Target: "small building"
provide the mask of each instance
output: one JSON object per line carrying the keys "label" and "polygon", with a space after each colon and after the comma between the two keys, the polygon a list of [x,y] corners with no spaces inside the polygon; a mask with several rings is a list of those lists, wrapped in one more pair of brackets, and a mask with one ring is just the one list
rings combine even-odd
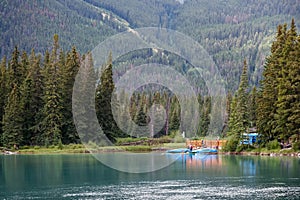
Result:
{"label": "small building", "polygon": [[259,134],[257,133],[243,133],[242,135],[242,139],[240,143],[243,144],[248,144],[253,145],[253,144],[258,142],[258,140]]}

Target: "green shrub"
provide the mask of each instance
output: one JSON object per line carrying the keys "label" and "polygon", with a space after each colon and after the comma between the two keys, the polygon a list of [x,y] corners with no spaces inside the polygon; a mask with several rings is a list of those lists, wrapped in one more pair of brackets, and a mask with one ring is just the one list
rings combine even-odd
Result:
{"label": "green shrub", "polygon": [[63,149],[63,145],[61,140],[59,140],[58,147],[58,149],[62,150]]}
{"label": "green shrub", "polygon": [[298,134],[295,134],[290,137],[290,138],[292,142],[292,143],[297,142],[298,138]]}
{"label": "green shrub", "polygon": [[168,143],[172,142],[173,139],[169,136],[164,136],[159,138],[158,139],[158,143]]}
{"label": "green shrub", "polygon": [[40,149],[40,146],[34,146],[35,151],[36,150]]}
{"label": "green shrub", "polygon": [[50,144],[48,138],[46,138],[45,141],[45,147],[48,148]]}
{"label": "green shrub", "polygon": [[130,138],[132,137],[126,138],[117,138],[115,144],[118,146],[126,145],[130,144],[139,145],[149,145],[149,144],[153,145],[157,144],[173,142],[171,141],[174,139],[169,136],[162,136],[164,137],[156,138],[149,138],[145,137],[137,138]]}
{"label": "green shrub", "polygon": [[227,152],[235,152],[237,148],[239,141],[238,139],[234,138],[230,138],[226,143],[224,147],[224,151]]}
{"label": "green shrub", "polygon": [[26,145],[22,146],[21,145],[20,149],[30,149],[30,147]]}
{"label": "green shrub", "polygon": [[242,145],[238,145],[236,149],[236,152],[249,151],[253,150],[254,148],[255,150],[255,147],[251,145],[241,144]]}
{"label": "green shrub", "polygon": [[126,143],[137,142],[135,141],[146,140],[143,138],[136,138],[128,137],[126,138],[118,138],[116,139],[116,143],[114,144],[119,145],[121,145]]}
{"label": "green shrub", "polygon": [[88,147],[86,148],[93,149],[98,149],[99,147],[96,143],[89,141],[86,146]]}
{"label": "green shrub", "polygon": [[70,144],[69,143],[68,148],[73,149],[80,149],[84,148],[84,145],[80,144]]}
{"label": "green shrub", "polygon": [[172,140],[173,140],[174,143],[183,143],[185,142],[185,138],[183,138],[181,133],[179,132],[181,131],[175,131],[171,132],[171,134],[169,135],[169,139]]}
{"label": "green shrub", "polygon": [[122,149],[126,151],[139,152],[147,152],[152,151],[152,148],[149,146],[125,146],[127,147],[122,147]]}
{"label": "green shrub", "polygon": [[273,150],[280,149],[280,145],[278,141],[276,140],[275,140],[268,142],[266,145],[267,149],[269,150]]}
{"label": "green shrub", "polygon": [[298,142],[294,142],[292,145],[292,149],[295,151],[299,151],[300,149],[300,141],[296,141]]}

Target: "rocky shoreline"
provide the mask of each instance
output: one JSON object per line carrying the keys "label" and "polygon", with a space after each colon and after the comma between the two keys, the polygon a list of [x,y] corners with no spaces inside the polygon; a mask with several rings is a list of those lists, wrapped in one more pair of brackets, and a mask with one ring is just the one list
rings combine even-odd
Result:
{"label": "rocky shoreline", "polygon": [[239,155],[256,156],[285,156],[296,157],[300,157],[300,152],[292,153],[278,153],[262,152],[218,152],[218,154],[225,155]]}
{"label": "rocky shoreline", "polygon": [[[38,150],[36,151],[30,151],[30,150],[25,152],[19,151],[12,151],[4,150],[0,151],[0,154],[6,155],[27,154],[53,154],[70,153],[74,154],[79,153],[77,154],[87,153],[100,153],[119,152],[123,152],[125,151],[121,149],[123,148],[112,148],[108,149],[104,148],[102,149],[98,149],[94,151],[93,150],[90,152],[89,150],[85,149],[81,149],[81,151],[73,151],[61,150],[53,149],[53,151],[44,152],[44,151],[39,152]],[[300,152],[224,152],[220,151],[216,154],[223,155],[232,155],[253,156],[282,156],[295,157],[299,157],[300,159]],[[161,147],[155,147],[148,151],[147,152],[161,152],[161,153],[165,152],[171,148]],[[146,151],[139,151],[141,152],[145,152]],[[128,151],[126,152],[130,152],[132,151]]]}

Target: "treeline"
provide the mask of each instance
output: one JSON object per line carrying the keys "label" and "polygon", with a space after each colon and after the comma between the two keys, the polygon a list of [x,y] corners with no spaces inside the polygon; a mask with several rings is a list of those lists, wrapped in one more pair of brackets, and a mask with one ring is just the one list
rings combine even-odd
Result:
{"label": "treeline", "polygon": [[[200,106],[194,105],[193,99],[189,97],[181,98],[181,103],[175,94],[165,88],[154,85],[146,85],[147,89],[151,88],[151,92],[135,92],[128,102],[128,94],[122,92],[118,97],[121,104],[126,106],[118,108],[119,114],[117,117],[117,123],[126,128],[125,132],[134,137],[159,137],[167,135],[174,137],[180,135],[184,132],[186,137],[197,137],[201,136],[203,137],[211,133],[209,131],[211,108],[211,98],[207,96],[203,97],[199,93],[196,100]],[[137,125],[142,126],[150,125],[146,133],[133,129],[136,127],[129,124],[128,121],[124,121],[127,107],[129,110],[130,117]],[[195,118],[195,112],[199,113],[199,118]],[[192,133],[193,124],[196,124],[196,127]],[[188,110],[182,109],[184,108],[188,108]]]}
{"label": "treeline", "polygon": [[266,60],[261,88],[258,99],[258,108],[257,112],[258,122],[257,124],[260,132],[263,133],[264,138],[269,141],[279,138],[286,140],[290,137],[295,136],[299,139],[300,129],[300,52],[300,36],[297,32],[294,20],[293,19],[289,30],[286,24],[278,26],[276,39],[273,43],[271,49],[271,54]]}
{"label": "treeline", "polygon": [[231,138],[228,144],[228,150],[233,151],[236,149],[241,138],[241,133],[248,132],[249,128],[257,127],[258,132],[261,134],[260,139],[264,145],[268,145],[268,143],[278,144],[278,142],[287,143],[292,142],[299,146],[300,132],[300,43],[300,35],[297,34],[295,23],[293,18],[289,30],[287,24],[279,25],[277,29],[277,35],[275,40],[272,45],[271,51],[271,55],[267,57],[264,67],[263,77],[261,85],[258,89],[254,88],[249,92],[247,63],[244,61],[244,66],[239,87],[231,101],[228,134]]}
{"label": "treeline", "polygon": [[72,92],[74,80],[80,65],[80,56],[74,46],[70,51],[66,52],[59,48],[58,37],[56,34],[54,40],[53,47],[51,52],[46,51],[44,55],[36,55],[33,49],[29,57],[25,51],[20,54],[16,46],[9,60],[5,57],[2,59],[1,66],[0,83],[1,87],[0,92],[0,111],[1,125],[0,129],[1,139],[1,145],[11,147],[14,145],[45,145],[65,143],[78,143],[79,139],[74,126],[72,116]]}
{"label": "treeline", "polygon": [[[208,96],[205,87],[198,91],[197,87],[202,87],[203,81],[197,78],[193,83],[198,93],[197,100],[200,106],[196,108],[192,100],[187,97],[186,102],[190,110],[181,109],[182,105],[176,95],[166,88],[154,84],[139,89],[129,98],[125,91],[117,95],[118,101],[115,105],[119,112],[116,119],[113,115],[112,106],[113,92],[115,88],[113,76],[121,76],[127,71],[117,66],[113,72],[112,55],[109,56],[106,65],[102,67],[101,76],[97,77],[94,70],[90,53],[80,56],[75,47],[68,51],[61,50],[58,40],[58,35],[54,35],[53,46],[51,52],[47,51],[42,55],[32,50],[29,56],[24,50],[21,54],[16,46],[10,58],[3,57],[0,66],[0,146],[12,147],[14,145],[51,145],[75,143],[81,142],[74,125],[72,111],[72,99],[73,85],[81,64],[89,60],[86,71],[95,78],[88,87],[94,87],[97,79],[101,79],[95,91],[95,101],[96,113],[100,124],[106,136],[112,141],[119,137],[125,137],[129,136],[138,137],[144,134],[135,131],[133,126],[128,126],[124,129],[120,129],[119,124],[129,124],[122,116],[126,115],[126,109],[129,108],[130,118],[138,125],[142,126],[162,121],[159,114],[155,119],[151,114],[152,105],[158,104],[162,106],[155,108],[159,113],[162,107],[166,112],[166,120],[159,131],[150,131],[149,137],[158,137],[177,133],[186,130],[189,124],[184,123],[182,118],[191,120],[191,125],[196,120],[197,130],[188,135],[198,137],[210,134],[209,130],[211,115],[212,98]],[[229,93],[227,97],[227,117],[222,136],[229,136],[234,150],[236,149],[242,133],[247,132],[249,128],[257,127],[258,132],[262,135],[261,139],[265,144],[280,139],[287,141],[290,137],[294,142],[299,138],[300,126],[300,67],[300,43],[300,37],[297,33],[295,23],[293,19],[289,30],[286,24],[278,26],[276,40],[272,43],[271,54],[266,60],[263,76],[260,88],[251,87],[248,64],[245,60],[237,92],[233,96]],[[149,50],[143,50],[140,56],[150,56],[148,61],[160,63],[166,62],[188,73],[190,67],[172,55],[168,55],[167,60],[163,58],[159,59],[160,51],[156,54]],[[195,111],[201,114],[199,119],[193,119]],[[127,55],[128,59],[132,61],[132,55]],[[135,64],[141,63],[139,58]]]}
{"label": "treeline", "polygon": [[[32,50],[29,56],[24,50],[21,54],[19,50],[16,46],[10,58],[4,57],[1,62],[0,85],[0,146],[12,147],[15,145],[19,146],[30,145],[41,145],[45,146],[62,144],[77,143],[81,142],[80,138],[75,128],[72,111],[72,95],[75,78],[82,63],[90,59],[87,71],[93,79],[89,87],[93,87],[97,81],[97,77],[94,70],[92,59],[90,54],[80,55],[74,46],[70,51],[65,51],[59,46],[58,35],[54,35],[53,42],[53,46],[51,52],[46,51],[43,55],[37,54]],[[166,112],[166,119],[161,128],[157,131],[153,131],[146,137],[159,137],[165,135],[176,134],[182,124],[181,130],[188,129],[188,125],[181,122],[182,117],[192,119],[194,112],[199,112],[201,117],[196,123],[200,123],[197,131],[189,134],[196,136],[204,136],[208,134],[208,129],[210,120],[211,104],[211,97],[198,95],[199,108],[194,108],[191,101],[186,97],[186,103],[190,105],[191,110],[186,110],[182,111],[177,97],[168,90],[155,85],[145,87],[133,93],[130,99],[125,92],[119,94],[118,99],[125,107],[119,108],[118,116],[115,121],[112,111],[111,104],[113,93],[115,88],[113,79],[112,58],[110,54],[106,66],[104,66],[100,78],[100,83],[95,90],[96,94],[88,94],[95,96],[95,104],[97,117],[104,133],[113,143],[117,137],[138,137],[143,136],[143,133],[139,133],[131,127],[129,125],[126,130],[121,130],[117,125],[128,122],[122,122],[126,109],[129,109],[130,117],[137,125],[144,126],[150,123],[150,117],[152,120],[153,130],[156,130],[157,124],[161,124],[162,118],[158,115],[153,119],[154,115],[149,117],[150,109],[154,104],[162,105],[154,112],[158,112],[162,107]]]}
{"label": "treeline", "polygon": [[263,1],[259,0],[243,1],[235,0],[224,2],[216,0],[189,0],[181,4],[177,1],[171,0],[158,1],[154,0],[133,0],[129,1],[109,0],[69,0],[19,1],[0,1],[0,8],[0,39],[1,43],[0,56],[8,55],[16,45],[28,52],[33,48],[39,53],[44,53],[51,43],[51,38],[55,32],[61,36],[60,46],[67,50],[74,44],[79,52],[84,53],[95,47],[100,42],[113,35],[128,28],[151,27],[159,27],[168,28],[182,32],[200,43],[212,57],[218,67],[223,78],[227,82],[226,89],[232,92],[237,89],[243,58],[247,58],[251,84],[258,86],[263,68],[263,63],[270,47],[270,43],[276,31],[275,26],[292,18],[299,18],[299,0],[283,0]]}

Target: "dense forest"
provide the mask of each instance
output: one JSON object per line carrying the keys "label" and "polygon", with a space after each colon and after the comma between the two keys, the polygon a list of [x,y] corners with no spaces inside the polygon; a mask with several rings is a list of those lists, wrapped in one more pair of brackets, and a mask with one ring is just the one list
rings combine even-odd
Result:
{"label": "dense forest", "polygon": [[[113,55],[107,55],[107,60],[100,78],[94,70],[93,59],[88,52],[100,42],[117,33],[135,28],[148,26],[168,28],[182,32],[199,42],[212,57],[226,83],[227,98],[227,114],[222,132],[218,133],[221,137],[229,138],[228,150],[236,150],[241,132],[246,132],[250,128],[257,127],[258,132],[262,134],[262,141],[266,146],[279,140],[295,142],[299,140],[300,125],[299,46],[300,37],[293,20],[290,27],[283,23],[289,21],[293,18],[299,19],[300,3],[296,0],[256,1],[246,2],[235,0],[226,1],[208,0],[165,1],[149,0],[113,1],[77,0],[55,1],[0,1],[1,58],[0,70],[0,146],[8,147],[30,145],[41,145],[46,146],[81,142],[74,123],[72,109],[72,95],[75,78],[83,64],[87,61],[85,74],[94,78],[88,87],[95,87],[95,105],[97,117],[106,136],[113,142],[119,137],[143,137],[131,124],[121,131],[118,124],[128,124],[122,120],[127,111],[117,105],[119,118],[114,118],[111,103],[115,87],[114,80],[123,75],[127,71],[120,66],[130,60],[130,64],[139,65],[147,58],[147,62],[155,62],[174,65],[182,71],[186,71],[191,68],[190,64],[167,52],[156,51],[146,49],[126,55],[113,61]],[[211,117],[212,101],[202,80],[196,78],[194,84],[199,107],[193,108],[191,99],[187,98],[185,102],[193,109],[182,112],[179,100],[168,88],[153,84],[138,88],[127,101],[129,94],[124,91],[116,98],[126,101],[121,103],[128,106],[131,119],[141,127],[151,123],[154,128],[149,137],[173,136],[182,132],[187,125],[181,123],[182,118],[192,119],[194,111],[200,114],[195,132],[187,134],[196,138],[210,135],[209,129]],[[159,104],[166,112],[166,116],[159,116],[151,122],[148,115],[155,104]],[[166,121],[158,131],[154,131],[156,125],[165,117]],[[89,126],[87,121],[82,127]],[[161,111],[158,106],[155,111]]]}
{"label": "dense forest", "polygon": [[[100,82],[95,89],[95,103],[98,120],[106,136],[112,141],[119,137],[141,137],[132,127],[128,125],[126,131],[122,131],[115,120],[122,121],[126,111],[121,109],[118,114],[119,118],[113,118],[111,102],[115,87],[113,77],[113,63],[112,55],[108,55],[107,63],[103,68],[101,76],[97,77],[90,53],[81,56],[74,47],[65,53],[60,47],[58,35],[53,36],[53,46],[51,52],[46,51],[43,56],[37,55],[33,49],[29,56],[24,50],[21,54],[16,46],[9,59],[4,56],[1,62],[0,90],[1,100],[0,104],[1,112],[1,146],[11,147],[15,145],[53,145],[75,143],[81,143],[74,125],[72,111],[72,94],[75,77],[82,63],[89,59],[91,60],[89,64],[85,65],[88,76],[94,77],[90,86],[93,87],[99,78]],[[300,37],[297,32],[295,23],[293,19],[290,28],[285,24],[278,26],[276,40],[272,43],[271,54],[267,57],[260,88],[252,87],[249,83],[249,71],[247,62],[245,59],[238,89],[233,95],[228,92],[227,101],[227,109],[228,117],[223,132],[219,134],[224,137],[229,137],[230,150],[235,150],[240,139],[240,133],[247,132],[249,128],[257,127],[265,144],[279,139],[286,140],[299,141],[300,91],[299,51],[300,45]],[[176,96],[167,88],[153,84],[141,87],[134,92],[127,103],[132,120],[141,127],[150,123],[147,114],[152,105],[157,104],[162,105],[166,111],[167,117],[163,127],[158,131],[152,131],[148,137],[159,137],[165,135],[170,135],[182,131],[185,127],[180,127],[182,115],[192,115],[193,110],[180,111],[181,106]],[[197,131],[193,133],[195,137],[203,137],[209,134],[208,130],[211,114],[211,96],[198,94],[199,108],[195,108],[200,114]],[[117,98],[126,101],[128,97],[125,91]],[[157,122],[162,121],[163,117],[158,117],[152,121],[154,128]]]}
{"label": "dense forest", "polygon": [[298,35],[294,19],[293,18],[289,30],[287,24],[278,25],[276,39],[272,44],[270,56],[267,57],[264,67],[263,76],[260,87],[257,90],[256,87],[249,88],[248,79],[248,73],[246,61],[245,60],[243,70],[239,87],[232,99],[230,106],[230,110],[229,125],[227,135],[231,136],[227,147],[229,151],[235,151],[241,139],[241,133],[248,132],[248,128],[257,127],[262,143],[269,148],[277,148],[280,143],[289,145],[293,143],[296,150],[300,148],[300,76],[300,35]]}
{"label": "dense forest", "polygon": [[[51,52],[46,51],[43,55],[37,55],[33,49],[29,56],[24,50],[21,54],[16,46],[10,58],[3,57],[1,64],[1,74],[0,78],[1,92],[1,146],[11,147],[15,145],[19,146],[30,145],[41,145],[45,146],[62,144],[77,143],[81,142],[74,125],[72,110],[72,95],[74,82],[80,66],[88,68],[84,72],[84,76],[92,77],[89,87],[93,87],[100,78],[100,82],[95,90],[95,94],[88,94],[95,97],[95,101],[97,116],[101,127],[107,137],[112,141],[119,137],[141,137],[141,133],[129,126],[125,131],[120,130],[113,117],[111,106],[111,101],[114,89],[112,62],[112,55],[108,55],[107,66],[104,66],[101,77],[97,77],[91,60],[86,66],[81,64],[92,58],[90,53],[81,56],[74,47],[65,53],[59,46],[58,35],[54,35],[53,42],[53,46]],[[149,123],[149,116],[146,115],[153,104],[163,105],[167,113],[166,123],[159,130],[154,131],[162,119],[160,116],[153,120],[153,128],[151,137],[159,137],[165,135],[175,134],[179,130],[181,115],[191,115],[194,111],[190,109],[181,114],[179,100],[166,88],[154,84],[140,88],[130,97],[130,101],[126,103],[130,109],[130,116],[136,124],[142,126]],[[205,136],[208,132],[210,108],[211,105],[209,96],[202,96],[199,94],[198,99],[200,106],[198,111],[202,116],[199,121],[199,129],[193,134],[196,136]],[[125,101],[128,94],[124,91],[117,99]],[[118,120],[124,120],[122,117],[126,111],[121,109]],[[81,86],[88,83],[82,82]],[[188,103],[190,97],[186,97]]]}
{"label": "dense forest", "polygon": [[232,92],[237,89],[242,67],[241,63],[245,57],[248,61],[250,85],[259,85],[265,57],[269,54],[269,50],[276,33],[276,26],[294,18],[299,20],[300,6],[299,0],[276,0],[272,1],[262,0],[241,1],[237,0],[188,0],[183,3],[173,0],[127,0],[58,0],[54,1],[50,0],[41,1],[33,0],[0,1],[0,41],[1,45],[0,52],[0,57],[9,56],[16,45],[27,52],[34,48],[36,53],[44,53],[52,45],[52,36],[57,33],[60,37],[60,44],[62,49],[66,50],[76,46],[78,51],[83,54],[91,50],[98,44],[107,38],[117,33],[134,28],[145,27],[161,27],[179,31],[191,37],[202,45],[213,58],[227,84],[225,88]]}

